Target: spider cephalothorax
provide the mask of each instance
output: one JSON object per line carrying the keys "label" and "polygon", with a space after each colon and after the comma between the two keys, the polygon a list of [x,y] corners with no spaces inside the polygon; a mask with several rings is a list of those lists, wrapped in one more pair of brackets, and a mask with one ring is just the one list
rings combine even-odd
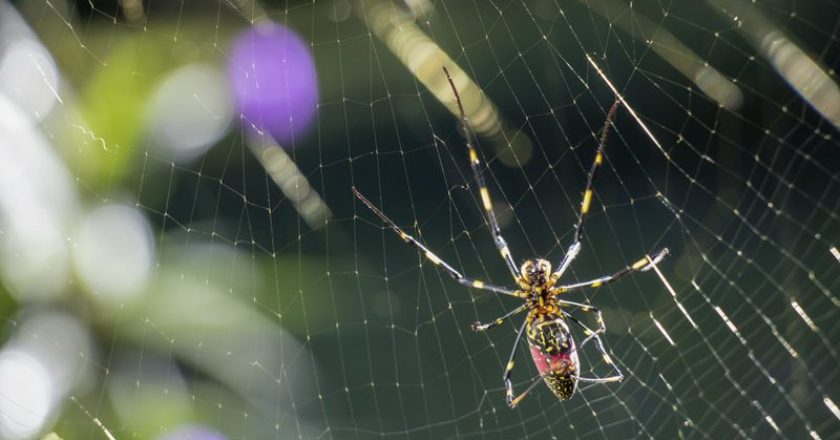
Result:
{"label": "spider cephalothorax", "polygon": [[[559,399],[568,400],[574,393],[578,382],[601,383],[622,381],[623,375],[604,347],[601,337],[606,330],[601,311],[594,306],[557,298],[563,293],[587,287],[598,287],[614,281],[631,273],[649,270],[667,255],[668,249],[660,250],[650,256],[646,256],[617,272],[590,280],[561,285],[560,280],[580,251],[584,218],[590,208],[593,197],[593,184],[598,170],[604,160],[603,152],[607,132],[620,102],[615,102],[609,110],[601,132],[600,141],[593,163],[589,171],[572,242],[562,260],[554,267],[544,259],[529,259],[517,268],[510,250],[503,237],[493,209],[493,203],[481,171],[481,162],[465,117],[458,92],[452,79],[444,68],[456,99],[463,129],[467,137],[470,163],[489,227],[498,250],[519,288],[515,290],[486,283],[481,280],[468,278],[413,237],[402,230],[370,201],[353,187],[354,194],[406,242],[420,250],[428,261],[441,268],[459,283],[476,289],[487,290],[524,300],[524,304],[492,321],[472,323],[473,331],[483,331],[501,324],[507,319],[527,310],[527,317],[520,326],[503,377],[506,390],[506,401],[511,408],[517,406],[527,393],[542,380]],[[523,392],[515,398],[511,377],[518,345],[525,334],[539,377]],[[604,362],[612,368],[613,374],[608,377],[581,377],[578,353],[589,341],[593,341]],[[593,329],[569,312],[573,310],[594,314],[597,328]],[[570,322],[581,328],[585,337],[577,346],[566,322]]]}
{"label": "spider cephalothorax", "polygon": [[519,283],[521,288],[529,290],[545,289],[549,288],[548,284],[551,273],[551,264],[547,260],[541,259],[531,259],[524,262],[520,268],[521,278]]}

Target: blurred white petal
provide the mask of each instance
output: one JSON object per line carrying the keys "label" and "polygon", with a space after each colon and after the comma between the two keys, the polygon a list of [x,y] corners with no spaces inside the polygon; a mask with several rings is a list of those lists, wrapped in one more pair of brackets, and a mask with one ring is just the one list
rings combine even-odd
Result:
{"label": "blurred white petal", "polygon": [[112,205],[95,209],[84,218],[78,231],[74,250],[75,262],[79,276],[97,299],[115,303],[119,303],[139,293],[144,285],[151,269],[155,253],[150,229],[144,217],[134,209],[117,205]]}
{"label": "blurred white petal", "polygon": [[31,118],[12,101],[0,92],[0,158],[0,218],[0,234],[4,235],[0,243],[0,269],[11,293],[19,298],[52,298],[62,293],[68,279],[68,252],[66,240],[65,225],[74,216],[77,200],[71,175],[40,131],[33,124]]}
{"label": "blurred white petal", "polygon": [[52,411],[55,397],[50,378],[48,373],[37,359],[25,352],[16,350],[0,351],[0,410],[0,437],[7,440],[28,439],[33,437],[43,429]]}
{"label": "blurred white petal", "polygon": [[181,68],[171,73],[162,83],[155,93],[149,108],[149,131],[157,148],[173,155],[175,160],[183,161],[192,159],[202,154],[222,137],[231,123],[233,112],[232,100],[225,77],[216,68],[205,65],[195,64]]}

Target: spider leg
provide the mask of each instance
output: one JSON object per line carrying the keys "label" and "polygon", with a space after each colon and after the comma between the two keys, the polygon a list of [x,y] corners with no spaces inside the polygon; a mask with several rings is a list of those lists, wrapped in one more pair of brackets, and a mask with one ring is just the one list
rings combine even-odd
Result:
{"label": "spider leg", "polygon": [[[605,378],[591,378],[572,375],[570,377],[581,382],[596,383],[605,383],[621,381],[624,377],[622,372],[612,360],[612,358],[607,354],[599,335],[604,333],[606,329],[603,323],[600,310],[583,304],[558,300],[561,304],[576,307],[586,311],[593,311],[597,314],[599,325],[599,329],[595,331],[592,330],[575,317],[567,312],[560,310],[564,317],[543,323],[543,325],[547,325],[555,323],[562,323],[564,318],[570,320],[584,329],[584,332],[587,336],[575,350],[580,350],[584,347],[586,343],[594,338],[605,362],[611,366],[615,374]],[[538,384],[544,379],[544,375],[538,375],[536,379],[529,385],[525,391],[509,402],[509,406],[514,407]]]}
{"label": "spider leg", "polygon": [[657,251],[653,257],[646,256],[643,258],[611,275],[601,277],[588,281],[573,284],[557,286],[557,292],[560,293],[585,287],[599,287],[605,284],[616,281],[626,275],[636,272],[643,272],[651,269],[653,265],[658,263],[668,255],[669,251],[666,247]]}
{"label": "spider leg", "polygon": [[609,110],[605,121],[601,131],[599,144],[592,164],[588,174],[586,186],[581,203],[581,207],[578,216],[574,234],[574,240],[564,257],[551,277],[555,281],[559,279],[576,257],[580,251],[583,232],[584,219],[590,208],[593,194],[593,185],[603,161],[603,150],[604,150],[610,125],[612,125],[620,101],[616,100]]}
{"label": "spider leg", "polygon": [[466,138],[466,142],[469,152],[469,162],[477,184],[479,188],[479,192],[495,244],[515,280],[519,280],[519,271],[515,264],[507,244],[501,233],[501,231],[493,209],[491,197],[480,168],[481,165],[478,153],[475,147],[475,140],[471,130],[468,126],[462,103],[457,89],[446,67],[443,69],[454,94],[460,115],[460,122]]}
{"label": "spider leg", "polygon": [[622,372],[607,353],[605,349],[602,341],[599,335],[604,333],[606,329],[602,320],[600,310],[590,307],[588,311],[596,311],[598,318],[599,326],[598,330],[593,331],[579,320],[575,317],[565,311],[561,311],[565,317],[584,329],[584,334],[588,336],[583,340],[577,350],[582,349],[586,343],[594,338],[598,349],[602,355],[603,360],[612,367],[615,375],[604,378],[589,378],[577,376],[572,376],[576,379],[583,382],[598,383],[604,383],[621,381],[624,376]]}
{"label": "spider leg", "polygon": [[[570,376],[572,377],[580,382],[595,383],[604,383],[619,382],[623,380],[623,374],[619,374],[621,375],[606,377],[608,378],[593,378],[577,376]],[[615,365],[612,366],[615,367]]]}
{"label": "spider leg", "polygon": [[353,186],[352,190],[356,197],[361,201],[379,217],[386,225],[392,229],[407,243],[413,246],[421,251],[427,260],[435,265],[444,269],[450,276],[461,284],[472,288],[487,290],[507,295],[516,296],[515,291],[506,288],[488,284],[480,280],[468,278],[464,276],[450,265],[444,261],[413,237],[405,232],[400,228],[380,210],[357,190]]}
{"label": "spider leg", "polygon": [[534,378],[531,384],[527,387],[525,391],[520,394],[509,403],[510,408],[515,408],[524,398],[527,394],[531,391],[539,384],[544,380],[544,376],[538,374],[536,378]]}
{"label": "spider leg", "polygon": [[470,325],[473,331],[480,332],[499,325],[509,318],[525,310],[528,308],[524,304],[519,307],[492,321],[486,323],[482,323],[477,321]]}
{"label": "spider leg", "polygon": [[520,341],[522,340],[522,336],[529,321],[525,319],[518,332],[503,376],[503,379],[506,390],[506,401],[509,407],[514,408],[518,401],[514,401],[514,393],[512,383],[510,379],[514,365],[514,361]]}
{"label": "spider leg", "polygon": [[576,318],[567,312],[562,310],[560,311],[563,315],[584,328],[584,334],[586,338],[582,340],[579,347],[581,348],[593,338],[598,338],[598,335],[604,334],[606,330],[606,326],[602,316],[601,310],[595,307],[586,304],[562,300],[557,300],[560,306],[574,307],[584,312],[591,312],[595,314],[598,326],[597,330],[593,331],[583,324]]}

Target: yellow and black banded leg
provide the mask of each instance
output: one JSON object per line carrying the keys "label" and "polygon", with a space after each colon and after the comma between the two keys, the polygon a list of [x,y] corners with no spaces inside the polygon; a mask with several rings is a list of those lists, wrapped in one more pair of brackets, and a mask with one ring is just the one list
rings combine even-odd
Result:
{"label": "yellow and black banded leg", "polygon": [[588,173],[586,186],[583,195],[575,229],[573,241],[562,261],[557,265],[552,277],[555,281],[560,278],[580,251],[583,232],[584,220],[591,207],[593,195],[593,185],[604,158],[604,150],[607,140],[607,135],[614,119],[620,101],[616,100],[609,110],[600,135],[599,144],[592,164]]}
{"label": "yellow and black banded leg", "polygon": [[514,392],[512,383],[510,378],[515,364],[514,362],[518,347],[523,335],[525,329],[528,324],[528,319],[525,319],[516,336],[505,371],[503,375],[503,379],[506,391],[506,402],[510,408],[514,408],[516,405],[514,398]]}
{"label": "yellow and black banded leg", "polygon": [[556,286],[556,290],[560,293],[581,288],[590,287],[595,288],[615,281],[626,275],[635,272],[643,272],[649,270],[656,264],[663,260],[670,253],[666,247],[653,254],[653,257],[646,256],[640,259],[631,265],[611,275],[601,277],[588,281],[567,285]]}
{"label": "yellow and black banded leg", "polygon": [[515,280],[519,280],[519,271],[515,264],[509,248],[502,234],[494,211],[491,197],[480,168],[481,164],[479,156],[475,146],[475,139],[468,125],[460,97],[457,89],[446,67],[443,67],[444,72],[453,91],[459,111],[462,129],[466,138],[466,142],[469,152],[469,161],[476,183],[479,188],[479,193],[482,203],[494,240],[495,244]]}
{"label": "yellow and black banded leg", "polygon": [[400,228],[380,210],[357,190],[354,186],[352,190],[356,197],[361,201],[383,221],[387,226],[393,230],[407,243],[420,250],[428,261],[439,267],[443,268],[451,277],[463,285],[475,288],[513,296],[517,296],[513,290],[489,284],[479,280],[467,278],[447,263],[410,235],[405,232]]}
{"label": "yellow and black banded leg", "polygon": [[484,331],[490,328],[497,326],[501,324],[506,320],[515,315],[527,309],[527,305],[523,305],[492,321],[486,323],[482,323],[478,321],[471,324],[471,329],[477,332]]}
{"label": "yellow and black banded leg", "polygon": [[596,322],[598,326],[597,330],[593,331],[586,327],[578,320],[567,312],[560,310],[564,315],[584,328],[584,334],[586,337],[580,342],[579,349],[581,348],[593,338],[598,338],[598,335],[604,334],[606,330],[606,326],[600,309],[596,307],[581,303],[557,299],[557,303],[562,307],[574,307],[584,312],[590,312],[595,314]]}
{"label": "yellow and black banded leg", "polygon": [[541,375],[537,375],[532,381],[526,389],[509,403],[510,408],[515,408],[526,396],[532,390],[544,380],[544,377]]}
{"label": "yellow and black banded leg", "polygon": [[584,334],[588,335],[576,350],[581,350],[587,341],[594,338],[599,352],[600,352],[605,363],[611,366],[614,372],[613,376],[602,378],[591,378],[576,376],[573,377],[581,382],[600,383],[617,382],[623,380],[624,376],[622,372],[615,363],[606,351],[599,335],[604,332],[603,322],[600,318],[600,311],[598,311],[600,330],[593,331],[579,320],[573,316],[566,312],[562,312],[565,317],[584,329]]}

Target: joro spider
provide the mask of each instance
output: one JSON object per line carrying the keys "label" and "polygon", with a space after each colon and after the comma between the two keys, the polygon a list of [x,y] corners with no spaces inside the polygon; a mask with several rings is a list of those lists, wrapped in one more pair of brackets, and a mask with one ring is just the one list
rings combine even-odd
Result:
{"label": "joro spider", "polygon": [[[517,269],[508,246],[502,235],[494,212],[491,198],[480,168],[480,162],[473,136],[469,130],[459,94],[449,73],[444,66],[444,72],[452,89],[459,109],[461,126],[465,134],[470,163],[495,244],[513,277],[518,288],[514,289],[489,284],[477,279],[467,278],[413,237],[405,232],[354,187],[352,191],[359,199],[406,242],[421,251],[427,260],[441,268],[462,285],[515,297],[526,302],[495,320],[484,323],[476,322],[471,325],[472,330],[479,332],[497,326],[521,312],[527,311],[527,317],[520,326],[503,375],[507,405],[514,409],[521,401],[542,379],[550,390],[561,400],[569,400],[575,392],[578,382],[605,383],[622,381],[624,375],[607,352],[600,337],[606,330],[601,311],[597,308],[586,304],[559,299],[560,294],[588,287],[595,288],[617,280],[630,273],[649,270],[669,253],[667,248],[661,249],[610,275],[602,276],[589,281],[570,284],[557,284],[580,251],[584,219],[590,208],[593,194],[593,184],[603,160],[603,152],[609,127],[612,123],[620,101],[616,101],[609,110],[600,134],[600,142],[588,175],[574,232],[573,242],[554,271],[547,260],[540,258],[528,259]],[[511,379],[515,358],[523,333],[527,336],[530,352],[540,375],[521,393],[515,398]],[[583,377],[579,375],[580,365],[577,351],[593,340],[603,359],[613,369],[613,375],[606,377]],[[594,331],[564,309],[574,309],[594,314],[599,327]],[[577,348],[566,320],[582,328],[585,337]]]}

